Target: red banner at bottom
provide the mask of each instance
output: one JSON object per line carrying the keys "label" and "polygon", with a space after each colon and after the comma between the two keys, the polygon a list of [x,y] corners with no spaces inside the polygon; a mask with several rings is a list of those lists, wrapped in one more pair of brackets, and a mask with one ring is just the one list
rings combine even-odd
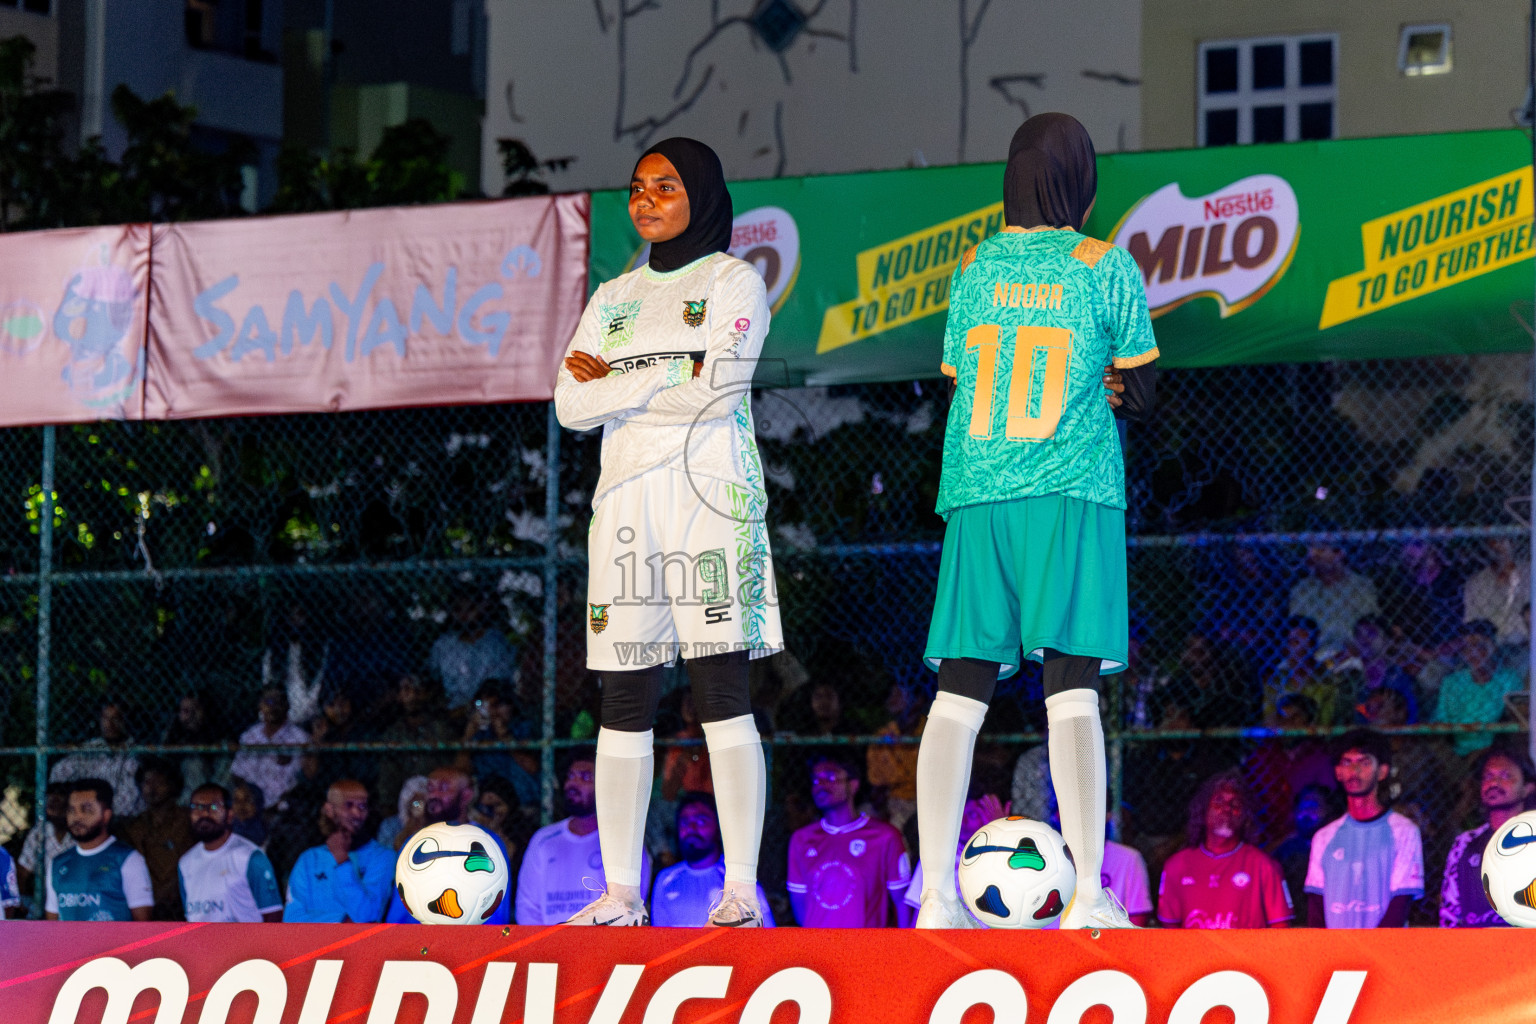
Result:
{"label": "red banner at bottom", "polygon": [[1366,1024],[1375,1023],[1536,1020],[1536,935],[1517,931],[1155,931],[1091,933],[780,930],[766,931],[307,925],[0,924],[0,1019],[28,1024],[248,1024],[515,1024],[705,1024],[800,1024],[916,1022],[939,1024],[1069,1024],[1101,1022]]}

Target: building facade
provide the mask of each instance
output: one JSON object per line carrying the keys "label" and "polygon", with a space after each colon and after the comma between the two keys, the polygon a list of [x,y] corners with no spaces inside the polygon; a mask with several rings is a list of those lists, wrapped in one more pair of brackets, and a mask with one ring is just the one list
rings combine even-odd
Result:
{"label": "building facade", "polygon": [[1038,0],[1027,5],[965,0],[687,0],[538,3],[527,0],[485,0],[488,23],[485,127],[481,145],[483,180],[493,182],[501,173],[497,139],[520,138],[542,159],[573,157],[570,168],[549,180],[558,190],[624,186],[638,153],[662,138],[683,133],[706,141],[720,153],[729,179],[829,173],[1004,159],[1013,128],[1033,112],[1068,110],[1084,121],[1102,152],[1139,147],[1140,0]]}
{"label": "building facade", "polygon": [[1370,3],[1340,3],[1335,0],[1226,0],[1145,0],[1142,21],[1141,141],[1144,149],[1168,149],[1223,144],[1427,133],[1508,127],[1522,116],[1529,65],[1529,5],[1527,0],[1376,0]]}

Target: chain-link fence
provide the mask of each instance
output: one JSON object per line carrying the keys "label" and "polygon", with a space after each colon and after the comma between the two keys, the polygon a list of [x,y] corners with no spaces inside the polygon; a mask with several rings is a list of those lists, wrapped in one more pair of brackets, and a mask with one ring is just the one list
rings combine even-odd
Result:
{"label": "chain-link fence", "polygon": [[[46,774],[124,769],[110,758],[167,756],[186,778],[229,777],[239,735],[262,721],[264,694],[282,697],[309,738],[290,742],[298,774],[261,814],[277,846],[309,843],[323,785],[339,773],[364,775],[389,816],[405,779],[455,757],[512,780],[532,824],[555,813],[557,751],[594,739],[599,687],[585,667],[585,535],[601,440],[558,430],[546,405],[524,405],[142,424],[108,423],[0,433],[0,708],[4,708],[0,840],[18,851]],[[1157,420],[1127,434],[1133,656],[1130,670],[1111,681],[1108,720],[1117,836],[1143,850],[1153,871],[1182,842],[1189,800],[1205,775],[1236,766],[1248,777],[1264,842],[1276,849],[1294,832],[1293,806],[1309,784],[1332,784],[1325,738],[1360,722],[1395,730],[1397,802],[1422,824],[1432,891],[1451,838],[1479,817],[1467,760],[1495,734],[1520,732],[1525,671],[1532,398],[1528,356],[1180,370],[1162,374]],[[948,400],[945,380],[854,387],[761,391],[754,399],[788,653],[754,666],[753,693],[775,768],[763,862],[766,883],[781,880],[788,833],[813,818],[803,772],[807,748],[833,744],[869,752],[866,798],[876,813],[909,819],[917,737],[935,677],[921,664],[944,525],[933,513]],[[1041,815],[1043,714],[1037,666],[1001,684],[977,754],[976,786]],[[662,741],[696,745],[698,733],[677,687],[656,730]],[[495,722],[473,713],[476,683],[506,677]],[[677,758],[658,779],[658,812],[687,774]],[[447,635],[480,652],[475,667],[437,648]],[[1467,615],[1493,621],[1492,637],[1465,638]],[[661,812],[653,838],[663,857],[670,846]],[[1434,724],[1443,718],[1479,723],[1469,731]],[[1416,913],[1433,920],[1433,893]]]}

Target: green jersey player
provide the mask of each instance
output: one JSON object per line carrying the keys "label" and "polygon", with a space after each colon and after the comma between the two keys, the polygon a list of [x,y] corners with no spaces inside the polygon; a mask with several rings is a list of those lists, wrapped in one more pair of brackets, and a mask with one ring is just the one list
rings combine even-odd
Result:
{"label": "green jersey player", "polygon": [[[955,894],[954,858],[974,743],[999,677],[1016,671],[1023,657],[1043,661],[1050,763],[1065,837],[1078,871],[1077,894],[1062,916],[1062,928],[1130,927],[1129,918],[1101,887],[1106,772],[1098,700],[1100,674],[1124,669],[1128,649],[1123,458],[1114,417],[1140,418],[1151,408],[1156,348],[1139,268],[1127,251],[1080,234],[1096,192],[1095,155],[1085,128],[1068,114],[1031,117],[1014,135],[1004,182],[1005,230],[966,252],[953,280],[942,368],[957,384],[947,426],[938,511],[948,521],[926,659],[938,672],[939,689],[920,746],[917,787],[920,852],[926,885],[917,926],[935,928],[973,926]],[[1105,365],[1123,382],[1124,398],[1104,399]]]}

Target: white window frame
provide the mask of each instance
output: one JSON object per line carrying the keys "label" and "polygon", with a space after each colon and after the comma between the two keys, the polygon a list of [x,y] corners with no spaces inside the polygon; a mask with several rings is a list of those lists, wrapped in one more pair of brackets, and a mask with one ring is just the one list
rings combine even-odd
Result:
{"label": "white window frame", "polygon": [[[1453,45],[1452,26],[1448,23],[1426,23],[1422,24],[1405,24],[1401,27],[1398,54],[1398,67],[1401,74],[1408,77],[1413,77],[1444,74],[1449,73],[1453,66]],[[1411,67],[1407,64],[1409,40],[1412,35],[1437,31],[1443,33],[1443,43],[1442,60],[1436,63]]]}
{"label": "white window frame", "polygon": [[[1284,141],[1298,141],[1300,134],[1300,107],[1307,103],[1330,102],[1334,109],[1332,137],[1337,137],[1339,42],[1338,33],[1319,32],[1292,36],[1274,36],[1200,41],[1197,60],[1197,146],[1206,147],[1206,112],[1236,109],[1238,113],[1238,145],[1253,144],[1252,112],[1255,107],[1283,106],[1285,110]],[[1282,89],[1254,90],[1251,85],[1254,47],[1282,43],[1285,48],[1286,87]],[[1300,86],[1300,47],[1302,43],[1330,41],[1333,66],[1332,83],[1325,86]],[[1236,92],[1207,94],[1207,51],[1235,48],[1238,52],[1238,88]]]}

